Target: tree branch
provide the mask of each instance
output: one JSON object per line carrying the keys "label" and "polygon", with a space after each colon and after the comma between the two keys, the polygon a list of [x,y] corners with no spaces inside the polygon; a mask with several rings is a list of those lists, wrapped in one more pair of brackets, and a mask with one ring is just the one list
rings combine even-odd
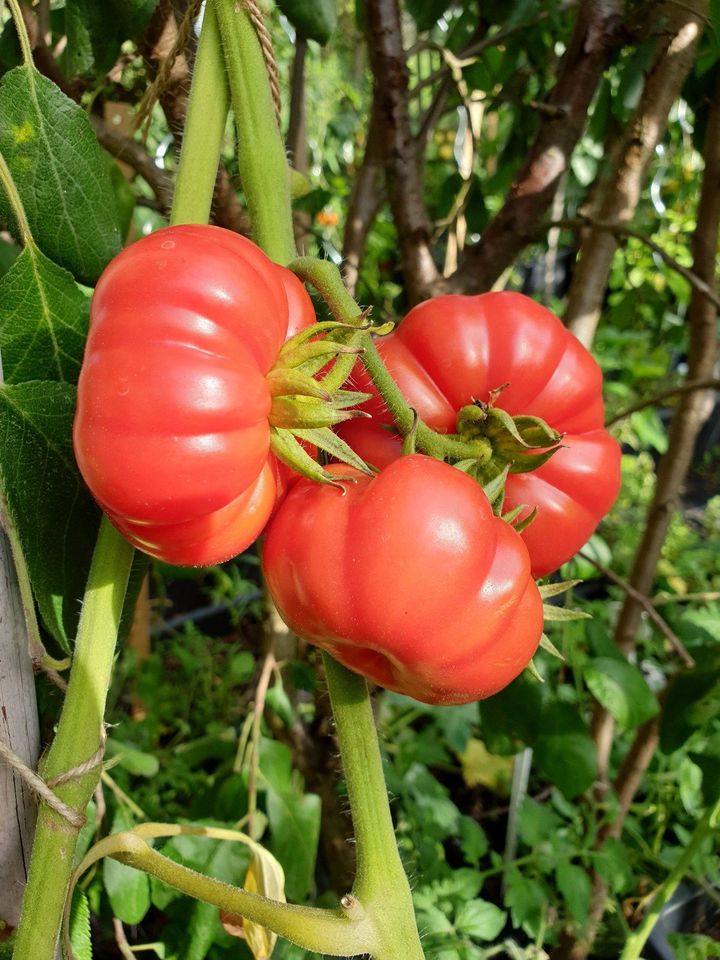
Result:
{"label": "tree branch", "polygon": [[100,116],[92,114],[90,118],[95,134],[101,146],[117,159],[126,163],[147,182],[158,200],[161,212],[167,214],[171,207],[173,189],[171,180],[167,173],[156,165],[153,159],[140,143],[109,128]]}
{"label": "tree branch", "polygon": [[605,427],[611,426],[636,412],[651,406],[658,406],[663,400],[697,390],[720,390],[720,380],[716,379],[687,381],[683,384],[667,389],[647,399],[639,401],[606,420]]}
{"label": "tree branch", "polygon": [[345,283],[351,295],[355,296],[359,278],[360,266],[367,236],[386,197],[384,173],[380,140],[380,126],[379,113],[374,101],[370,119],[364,156],[360,167],[354,179],[348,206],[343,242],[344,272]]}
{"label": "tree branch", "polygon": [[[692,287],[700,292],[720,309],[720,297],[710,285],[690,269],[681,264],[658,244],[645,234],[617,222],[610,222],[590,217],[581,217],[577,218],[555,220],[546,225],[543,231],[548,228],[556,228],[576,230],[581,230],[589,227],[594,231],[606,231],[614,236],[618,242],[623,237],[639,240],[662,259],[669,267],[685,279]],[[602,288],[604,297],[605,287]]]}
{"label": "tree branch", "polygon": [[635,214],[647,169],[666,130],[669,111],[678,95],[694,61],[703,20],[708,8],[708,0],[691,0],[685,8],[663,4],[661,15],[668,26],[657,42],[653,62],[645,82],[641,99],[618,147],[618,158],[612,174],[607,180],[595,221],[582,241],[578,263],[575,268],[565,315],[565,323],[585,346],[590,347],[599,320],[613,258],[620,243],[611,226],[628,224]]}
{"label": "tree branch", "polygon": [[573,151],[585,127],[589,105],[611,54],[621,42],[621,0],[581,0],[572,36],[561,64],[557,81],[547,103],[556,111],[544,117],[528,157],[514,184],[504,205],[487,227],[478,243],[466,249],[458,270],[450,280],[450,290],[459,293],[477,293],[490,289],[495,281],[533,237],[537,221],[551,205],[559,178],[567,168]]}
{"label": "tree branch", "polygon": [[401,263],[408,297],[411,303],[427,298],[437,291],[442,279],[433,259],[431,244],[431,226],[424,206],[423,185],[418,159],[417,143],[411,133],[408,112],[408,74],[402,42],[400,11],[398,0],[368,0],[365,7],[368,48],[373,77],[374,103],[378,116],[380,145],[384,160],[389,200],[398,233]]}
{"label": "tree branch", "polygon": [[600,563],[590,555],[581,551],[580,555],[605,576],[624,591],[626,595],[634,599],[647,614],[649,618],[666,638],[685,665],[689,668],[695,667],[695,662],[679,638],[655,608],[653,600],[636,589],[627,581],[610,568]]}

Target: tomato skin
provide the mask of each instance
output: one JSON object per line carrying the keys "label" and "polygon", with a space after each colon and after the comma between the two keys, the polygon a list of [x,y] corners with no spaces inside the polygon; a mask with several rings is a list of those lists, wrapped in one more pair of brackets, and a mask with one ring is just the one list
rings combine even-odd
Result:
{"label": "tomato skin", "polygon": [[269,458],[271,396],[265,378],[285,340],[290,322],[287,288],[293,290],[293,321],[299,328],[309,321],[301,301],[305,290],[295,290],[296,278],[269,260],[251,241],[218,227],[183,225],[160,230],[126,248],[102,274],[92,299],[89,336],[79,382],[73,442],[80,471],[97,501],[120,531],[137,547],[168,562],[193,566],[220,562],[244,550],[261,532],[274,506],[276,485]]}
{"label": "tomato skin", "polygon": [[514,679],[528,663],[539,642],[543,625],[542,601],[531,575],[528,551],[510,525],[494,516],[486,497],[475,481],[449,465],[421,455],[400,457],[373,479],[341,464],[327,469],[357,478],[343,490],[302,480],[291,490],[269,526],[263,550],[263,565],[267,584],[283,618],[297,634],[327,650],[341,662],[383,686],[427,703],[459,704],[491,696]]}
{"label": "tomato skin", "polygon": [[[582,547],[614,502],[620,487],[620,448],[603,427],[602,373],[590,354],[550,311],[519,293],[503,292],[469,296],[452,295],[434,298],[413,308],[394,333],[378,340],[378,350],[405,397],[429,426],[440,432],[455,432],[457,411],[474,400],[489,401],[491,391],[507,383],[494,404],[512,415],[537,415],[563,435],[563,445],[544,466],[529,474],[509,475],[505,501],[509,509],[522,504],[538,508],[538,514],[523,536],[530,552],[534,576],[543,576],[558,568]],[[352,374],[355,388],[375,394],[365,407],[376,420],[362,428],[355,423],[343,424],[337,431],[361,456],[380,468],[399,455],[399,442],[370,435],[391,422],[388,413],[360,363]]]}

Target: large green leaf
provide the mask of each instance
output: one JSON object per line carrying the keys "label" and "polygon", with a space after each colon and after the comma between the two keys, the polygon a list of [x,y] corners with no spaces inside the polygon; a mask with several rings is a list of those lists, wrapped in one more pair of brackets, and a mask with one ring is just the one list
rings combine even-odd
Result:
{"label": "large green leaf", "polygon": [[659,707],[656,699],[640,671],[626,660],[607,657],[599,657],[589,662],[584,671],[584,677],[590,691],[600,704],[605,707],[622,728],[635,728],[657,714]]}
{"label": "large green leaf", "polygon": [[28,245],[0,281],[0,350],[2,357],[5,383],[19,383],[32,380],[59,380],[73,383],[77,381],[83,353],[88,321],[89,300],[76,285],[71,274],[48,259],[38,249]]}
{"label": "large green leaf", "polygon": [[540,773],[556,785],[566,798],[572,798],[588,789],[596,778],[597,768],[595,748],[590,734],[575,708],[568,704],[556,701],[548,703],[544,708],[538,722],[539,734],[534,745],[536,765]]}
{"label": "large green leaf", "polygon": [[64,66],[67,72],[73,76],[91,73],[103,74],[110,70],[119,55],[122,42],[139,37],[144,31],[159,0],[66,0],[65,7],[68,44]]}
{"label": "large green leaf", "polygon": [[312,888],[320,826],[321,805],[319,796],[312,794],[300,795],[296,790],[280,792],[268,786],[266,803],[272,836],[271,849],[284,868],[286,879],[286,892],[289,900],[302,901]]}
{"label": "large green leaf", "polygon": [[[106,165],[85,112],[49,80],[33,69],[22,66],[9,71],[0,82],[0,148],[9,166],[23,203],[34,238],[44,253],[84,282],[93,284],[110,259],[120,251],[121,242],[117,211]],[[12,223],[13,219],[5,195],[0,193],[0,215]]]}
{"label": "large green leaf", "polygon": [[660,746],[664,753],[670,753],[680,748],[685,743],[695,730],[701,729],[720,713],[720,670],[713,662],[678,674],[670,684],[660,723]]}
{"label": "large green leaf", "polygon": [[72,450],[71,432],[75,403],[75,387],[53,381],[0,386],[0,481],[11,518],[17,530],[37,602],[45,625],[64,649],[70,650],[70,638],[74,636],[100,515],[78,473]]}

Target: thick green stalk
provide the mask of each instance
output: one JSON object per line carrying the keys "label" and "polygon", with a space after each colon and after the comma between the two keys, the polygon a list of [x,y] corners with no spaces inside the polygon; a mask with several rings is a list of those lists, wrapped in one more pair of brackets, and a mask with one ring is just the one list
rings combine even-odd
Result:
{"label": "thick green stalk", "polygon": [[[68,688],[55,738],[39,773],[49,780],[83,764],[95,755],[101,742],[103,718],[126,587],[134,550],[103,517],[92,562],[79,624]],[[13,956],[14,960],[54,960],[55,952],[79,829],[43,803],[40,808],[22,914]],[[63,802],[82,815],[100,777],[101,765],[97,765],[80,777],[58,785],[54,791]]]}
{"label": "thick green stalk", "polygon": [[659,888],[640,926],[627,940],[619,960],[640,960],[643,949],[664,907],[674,894],[679,884],[689,870],[693,859],[707,836],[715,831],[720,815],[720,799],[708,809],[697,824],[689,842],[675,866]]}
{"label": "thick green stalk", "polygon": [[225,54],[225,60],[238,139],[238,161],[240,176],[248,205],[254,240],[270,258],[285,266],[296,254],[292,223],[290,177],[283,140],[274,118],[274,106],[262,51],[256,32],[242,3],[235,0],[214,0]]}
{"label": "thick green stalk", "polygon": [[193,70],[191,87],[171,215],[171,224],[208,223],[229,106],[229,94],[222,56],[220,37],[215,9],[212,4],[207,4]]}
{"label": "thick green stalk", "polygon": [[357,874],[352,895],[372,922],[378,946],[373,953],[374,960],[423,960],[424,956],[417,928],[409,883],[398,852],[388,799],[375,723],[367,685],[364,678],[346,669],[327,654],[323,654],[326,675],[350,802],[357,852]]}

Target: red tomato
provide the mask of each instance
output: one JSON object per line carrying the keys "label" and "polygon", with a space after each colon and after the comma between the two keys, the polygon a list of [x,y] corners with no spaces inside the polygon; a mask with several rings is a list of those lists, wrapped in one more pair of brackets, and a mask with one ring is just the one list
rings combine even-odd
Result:
{"label": "red tomato", "polygon": [[[429,426],[440,432],[455,432],[457,411],[474,400],[489,401],[491,391],[506,384],[494,405],[513,415],[539,416],[564,436],[561,447],[545,465],[531,473],[509,475],[505,503],[507,510],[523,504],[539,509],[535,520],[522,535],[529,550],[534,576],[544,576],[572,557],[583,545],[615,501],[620,487],[620,449],[603,427],[602,374],[591,355],[551,312],[519,293],[503,292],[471,296],[441,296],[421,304],[410,311],[396,332],[378,340],[377,346],[390,372],[410,404]],[[372,422],[350,421],[337,431],[368,462],[380,468],[400,454],[399,441],[380,427],[391,423],[390,416],[359,363],[352,378],[358,389],[376,394],[365,406],[376,419]]]}
{"label": "red tomato", "polygon": [[[74,433],[75,452],[84,480],[111,521],[137,547],[172,564],[199,565],[221,562],[245,549],[261,532],[274,506],[277,488],[269,452],[271,399],[265,376],[274,363],[291,321],[298,329],[308,323],[313,307],[295,277],[269,260],[255,244],[237,234],[216,227],[185,225],[160,230],[128,247],[105,269],[92,300],[90,330],[80,379]],[[291,318],[286,290],[291,290]]]}
{"label": "red tomato", "polygon": [[488,697],[504,687],[526,667],[539,642],[543,627],[542,600],[531,576],[529,558],[522,540],[506,522],[495,517],[481,488],[474,480],[449,465],[421,455],[400,458],[372,479],[344,465],[331,465],[328,470],[357,477],[342,490],[301,479],[290,492],[267,529],[262,561],[268,586],[283,618],[297,634],[329,651],[337,660],[385,687],[429,703],[458,704]]}

